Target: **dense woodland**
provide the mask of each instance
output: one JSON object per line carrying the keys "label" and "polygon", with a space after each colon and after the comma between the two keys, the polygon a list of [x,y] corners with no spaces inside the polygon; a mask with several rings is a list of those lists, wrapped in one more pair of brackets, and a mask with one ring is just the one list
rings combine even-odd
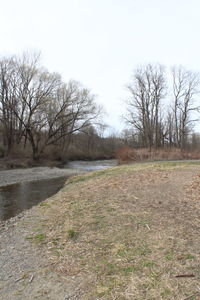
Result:
{"label": "dense woodland", "polygon": [[149,65],[141,67],[135,70],[127,88],[129,96],[126,102],[127,114],[122,116],[128,128],[116,135],[105,136],[104,132],[106,127],[102,120],[103,116],[103,108],[98,105],[93,94],[76,81],[64,82],[59,74],[49,72],[40,65],[39,55],[31,55],[25,54],[20,57],[15,56],[0,59],[0,157],[30,157],[34,160],[45,158],[64,161],[70,159],[86,159],[109,158],[114,157],[116,150],[124,145],[137,149],[145,147],[149,151],[164,148],[170,149],[193,150],[199,151],[200,139],[199,134],[194,132],[194,125],[199,122],[200,103],[199,98],[200,85],[199,74],[194,72],[188,71],[181,67],[173,67],[169,75],[163,65]]}

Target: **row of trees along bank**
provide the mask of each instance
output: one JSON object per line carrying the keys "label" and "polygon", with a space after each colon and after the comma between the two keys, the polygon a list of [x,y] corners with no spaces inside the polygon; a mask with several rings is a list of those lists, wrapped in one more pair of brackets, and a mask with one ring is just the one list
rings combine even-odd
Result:
{"label": "row of trees along bank", "polygon": [[200,101],[200,80],[199,73],[193,72],[186,70],[182,67],[173,67],[169,75],[163,66],[159,65],[152,65],[150,64],[139,68],[135,71],[128,87],[130,97],[126,104],[127,106],[127,113],[124,117],[126,121],[130,126],[135,144],[141,147],[155,148],[162,147],[176,147],[182,149],[186,149],[191,139],[191,134],[194,127],[195,123],[199,121]]}
{"label": "row of trees along bank", "polygon": [[12,156],[17,153],[22,156],[31,156],[35,160],[46,156],[50,153],[52,158],[84,159],[111,158],[117,149],[125,144],[135,148],[143,148],[154,149],[168,147],[186,149],[192,140],[193,145],[199,146],[200,140],[198,135],[192,134],[194,125],[198,121],[200,84],[199,73],[188,71],[181,67],[173,67],[170,74],[166,73],[166,69],[160,65],[147,65],[139,68],[135,71],[128,87],[130,97],[126,104],[127,112],[124,118],[129,125],[129,129],[125,129],[121,134],[115,134],[105,137],[103,133],[106,127],[100,120],[102,115],[102,108],[96,102],[93,94],[76,81],[64,82],[59,74],[49,72],[40,65],[39,55],[31,54],[25,54],[19,57],[15,56],[1,59],[0,64],[0,156]]}
{"label": "row of trees along bank", "polygon": [[73,134],[82,132],[98,123],[98,118],[101,114],[102,110],[95,102],[94,96],[88,89],[84,88],[76,81],[71,81],[67,83],[63,82],[60,75],[56,73],[51,73],[40,66],[38,55],[28,55],[26,54],[21,57],[15,57],[3,58],[0,62],[0,130],[4,155],[8,155],[14,152],[18,149],[23,152],[31,148],[33,160],[37,160],[48,147],[57,147],[62,152],[66,152],[70,144]]}

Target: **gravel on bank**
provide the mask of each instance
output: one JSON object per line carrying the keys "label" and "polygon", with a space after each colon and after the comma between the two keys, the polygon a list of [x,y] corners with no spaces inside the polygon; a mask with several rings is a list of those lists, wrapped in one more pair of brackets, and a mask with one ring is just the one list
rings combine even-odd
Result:
{"label": "gravel on bank", "polygon": [[83,299],[79,296],[81,283],[78,276],[62,276],[57,272],[55,270],[55,266],[46,253],[47,249],[31,242],[28,238],[33,232],[34,228],[37,228],[37,224],[41,218],[41,216],[38,212],[39,208],[36,206],[30,209],[19,214],[19,215],[4,222],[0,222],[0,299],[5,300],[20,300],[24,299],[29,300],[38,299],[45,300],[49,299],[66,300],[79,300]]}
{"label": "gravel on bank", "polygon": [[0,171],[0,187],[4,187],[3,186],[15,184],[23,182],[38,181],[46,179],[50,179],[55,178],[76,175],[81,173],[81,170],[75,169],[62,169],[54,167],[53,168],[45,167],[35,167],[33,168],[24,169],[6,170]]}

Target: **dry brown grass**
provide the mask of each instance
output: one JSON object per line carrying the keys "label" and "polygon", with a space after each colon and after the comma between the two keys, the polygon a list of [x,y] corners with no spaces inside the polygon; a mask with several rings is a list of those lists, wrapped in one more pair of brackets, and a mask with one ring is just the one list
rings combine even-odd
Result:
{"label": "dry brown grass", "polygon": [[[129,299],[142,300],[183,299],[199,291],[200,268],[199,233],[200,223],[199,219],[200,205],[199,193],[200,189],[200,166],[182,163],[155,163],[130,166],[123,166],[104,171],[95,172],[82,176],[72,178],[59,193],[47,201],[48,205],[39,205],[38,212],[41,216],[41,222],[33,233],[33,235],[43,234],[42,244],[48,252],[49,257],[55,262],[57,271],[64,276],[77,276],[81,278],[82,299]],[[176,274],[194,274],[195,277],[187,278],[176,278]],[[195,296],[189,299],[200,299]]]}
{"label": "dry brown grass", "polygon": [[116,158],[118,159],[119,163],[125,163],[133,161],[135,162],[138,161],[150,161],[181,160],[185,160],[200,159],[200,152],[198,151],[183,151],[179,149],[175,148],[166,148],[154,149],[150,150],[146,148],[134,149],[127,146],[126,146],[119,148],[116,152]]}

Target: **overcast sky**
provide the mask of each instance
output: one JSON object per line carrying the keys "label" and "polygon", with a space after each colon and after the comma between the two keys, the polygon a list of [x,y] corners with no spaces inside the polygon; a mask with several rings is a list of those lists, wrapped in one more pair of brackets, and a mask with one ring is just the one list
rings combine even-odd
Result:
{"label": "overcast sky", "polygon": [[38,50],[42,52],[42,63],[47,69],[61,73],[64,80],[74,79],[79,81],[98,95],[98,101],[104,105],[109,115],[106,120],[108,124],[119,130],[123,127],[119,117],[124,111],[122,101],[126,96],[125,86],[130,79],[133,69],[139,65],[151,62],[158,62],[169,67],[175,64],[180,64],[195,71],[200,71],[200,0],[194,0],[5,0],[0,0],[1,7],[0,28],[0,55],[19,54],[26,50]]}

